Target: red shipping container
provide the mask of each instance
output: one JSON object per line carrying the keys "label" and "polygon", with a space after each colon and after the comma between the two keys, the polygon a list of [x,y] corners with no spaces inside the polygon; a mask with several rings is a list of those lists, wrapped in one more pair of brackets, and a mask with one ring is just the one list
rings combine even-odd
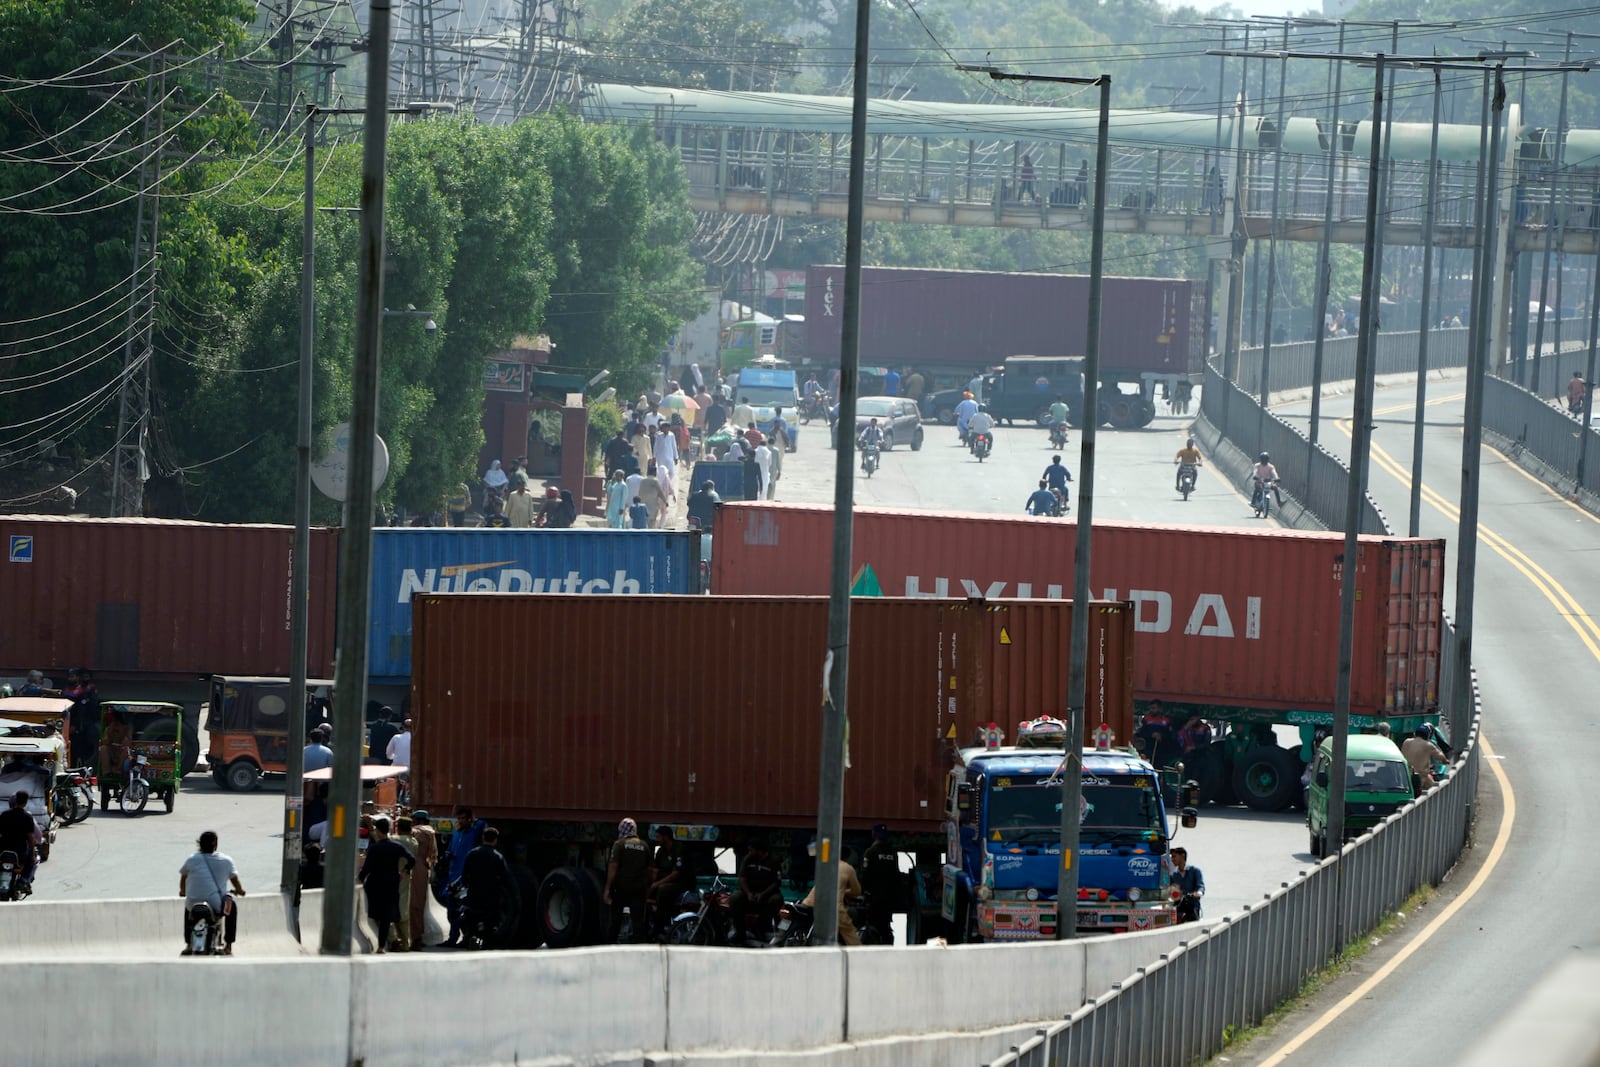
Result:
{"label": "red shipping container", "polygon": [[[110,676],[219,674],[287,676],[290,669],[290,595],[293,527],[269,525],[225,525],[169,520],[13,516],[0,519],[9,558],[0,581],[0,670],[21,674],[35,667],[55,672],[82,665]],[[336,530],[312,530],[310,561],[309,672],[314,676],[332,674],[338,543]]]}
{"label": "red shipping container", "polygon": [[[1089,276],[1046,273],[960,271],[918,268],[867,267],[861,273],[860,357],[863,364],[905,363],[973,368],[996,364],[1009,355],[1085,356],[1087,339]],[[1202,284],[1182,279],[1108,276],[1104,281],[1101,327],[1101,372],[1145,372],[1182,375],[1201,371],[1205,311]],[[806,281],[806,355],[813,360],[837,366],[841,351],[843,266],[811,266]]]}
{"label": "red shipping container", "polygon": [[[1185,704],[1326,712],[1334,707],[1343,534],[1095,522],[1092,552],[1091,595],[1135,602],[1135,696]],[[892,596],[1060,597],[1072,594],[1077,526],[1072,521],[857,508],[854,522],[852,570],[870,564],[885,594]],[[1436,711],[1445,550],[1442,540],[1362,537],[1351,710],[1375,714],[1429,714]],[[720,595],[803,595],[828,590],[833,522],[832,508],[805,505],[729,504],[718,508],[712,557],[711,591]]]}
{"label": "red shipping container", "polygon": [[[816,814],[828,606],[825,598],[599,597],[480,594],[421,594],[413,598],[413,788],[418,806],[448,811],[465,802],[479,815],[550,820],[616,819],[788,826],[810,826]],[[902,829],[935,830],[941,817],[945,775],[955,748],[974,744],[978,727],[995,721],[1013,739],[1018,721],[1047,714],[1065,719],[1072,604],[1046,601],[991,603],[859,598],[852,604],[846,823],[859,829],[881,821]],[[1130,679],[1131,614],[1125,604],[1092,605],[1086,737],[1102,721],[1125,743],[1133,730]]]}

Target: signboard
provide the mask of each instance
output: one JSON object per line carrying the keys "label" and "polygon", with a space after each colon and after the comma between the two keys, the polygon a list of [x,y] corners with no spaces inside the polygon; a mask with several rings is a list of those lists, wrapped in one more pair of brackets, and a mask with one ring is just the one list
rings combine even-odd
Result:
{"label": "signboard", "polygon": [[526,379],[527,365],[519,362],[511,362],[489,359],[485,360],[482,380],[483,388],[490,391],[498,391],[522,393],[526,391]]}
{"label": "signboard", "polygon": [[31,563],[33,559],[34,540],[32,535],[10,535],[9,542],[9,561],[15,563]]}
{"label": "signboard", "polygon": [[[326,454],[312,465],[310,472],[313,483],[325,495],[335,500],[344,501],[347,495],[349,450],[351,433],[349,423],[340,423],[331,430],[329,449]],[[389,465],[388,449],[382,438],[374,436],[373,487],[375,492],[387,476]]]}

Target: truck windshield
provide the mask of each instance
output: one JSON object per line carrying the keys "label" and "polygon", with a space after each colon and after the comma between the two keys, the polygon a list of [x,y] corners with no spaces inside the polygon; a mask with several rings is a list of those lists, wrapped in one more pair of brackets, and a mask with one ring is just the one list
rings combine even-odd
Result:
{"label": "truck windshield", "polygon": [[987,807],[987,829],[990,836],[997,832],[1009,839],[1023,831],[1045,829],[1054,834],[1059,834],[1061,792],[1059,784],[1041,785],[1033,778],[1017,780],[1015,786],[1009,783],[1013,780],[1002,777],[992,780]]}
{"label": "truck windshield", "polygon": [[739,387],[736,391],[738,398],[749,403],[753,407],[780,407],[791,408],[796,405],[796,394],[793,389],[769,386]]}
{"label": "truck windshield", "polygon": [[1165,832],[1161,817],[1161,809],[1153,789],[1148,786],[1138,786],[1130,784],[1090,784],[1086,781],[1083,787],[1084,810],[1081,825],[1085,827],[1128,829],[1157,829]]}
{"label": "truck windshield", "polygon": [[1402,761],[1382,760],[1350,760],[1346,768],[1346,793],[1364,792],[1379,793],[1410,792],[1410,778],[1408,765]]}

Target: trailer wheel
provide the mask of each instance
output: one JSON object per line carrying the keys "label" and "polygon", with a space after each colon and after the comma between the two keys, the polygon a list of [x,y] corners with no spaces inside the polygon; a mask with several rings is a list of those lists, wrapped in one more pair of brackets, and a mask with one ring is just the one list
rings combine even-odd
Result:
{"label": "trailer wheel", "polygon": [[1235,759],[1232,778],[1234,789],[1239,799],[1251,809],[1261,811],[1278,811],[1287,808],[1294,800],[1299,788],[1299,778],[1295,765],[1297,761],[1291,753],[1274,746],[1258,746]]}
{"label": "trailer wheel", "polygon": [[1200,804],[1231,805],[1237,802],[1232,781],[1232,768],[1226,744],[1222,742],[1213,742],[1210,746],[1192,755],[1189,768],[1191,775],[1199,785],[1199,800]]}
{"label": "trailer wheel", "polygon": [[539,920],[537,905],[539,897],[540,881],[533,869],[525,864],[510,864],[509,868],[518,892],[519,912],[509,935],[510,947],[517,949],[537,949],[543,940],[543,928]]}
{"label": "trailer wheel", "polygon": [[1130,429],[1140,425],[1137,404],[1139,398],[1119,393],[1107,406],[1108,419],[1112,427],[1118,429]]}
{"label": "trailer wheel", "polygon": [[555,869],[547,875],[538,890],[536,910],[544,942],[553,948],[569,948],[580,944],[589,921],[587,915],[588,896],[584,877],[580,869],[568,866]]}
{"label": "trailer wheel", "polygon": [[1143,427],[1149,425],[1154,419],[1156,415],[1156,407],[1153,401],[1142,396],[1137,399],[1138,408],[1137,415],[1137,427]]}
{"label": "trailer wheel", "polygon": [[260,773],[254,764],[245,759],[240,759],[228,764],[225,772],[224,783],[229,790],[237,792],[247,792],[259,788],[260,780]]}

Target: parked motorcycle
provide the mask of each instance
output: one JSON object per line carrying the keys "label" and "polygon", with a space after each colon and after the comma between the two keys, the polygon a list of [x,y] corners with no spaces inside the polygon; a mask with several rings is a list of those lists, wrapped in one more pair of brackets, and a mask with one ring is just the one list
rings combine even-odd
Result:
{"label": "parked motorcycle", "polygon": [[23,869],[21,859],[16,852],[9,850],[0,853],[0,901],[7,902],[20,900],[31,894],[31,887],[23,880]]}
{"label": "parked motorcycle", "polygon": [[[710,946],[728,944],[727,934],[732,924],[732,890],[719,875],[705,891],[689,890],[680,897],[678,910],[665,932],[665,940],[670,944]],[[764,942],[757,939],[747,942],[758,946]],[[741,938],[735,944],[746,943],[749,939]]]}
{"label": "parked motorcycle", "polygon": [[992,433],[976,433],[971,435],[972,443],[971,448],[973,453],[980,462],[984,461],[992,450]]}
{"label": "parked motorcycle", "polygon": [[[815,922],[815,909],[796,902],[784,904],[780,909],[778,924],[768,942],[769,947],[801,947],[810,945]],[[846,910],[863,945],[893,944],[892,930],[879,928],[871,920],[870,896],[864,893],[847,902]]]}
{"label": "parked motorcycle", "polygon": [[1178,473],[1178,482],[1179,490],[1186,502],[1195,488],[1197,480],[1197,467],[1193,464],[1184,463],[1180,465]]}
{"label": "parked motorcycle", "polygon": [[146,806],[150,795],[150,785],[148,777],[148,756],[141,752],[134,752],[128,762],[127,780],[121,791],[119,802],[122,812],[130,816],[142,813]]}
{"label": "parked motorcycle", "polygon": [[1064,423],[1054,423],[1050,429],[1050,442],[1053,449],[1064,449],[1068,442],[1067,428]]}
{"label": "parked motorcycle", "polygon": [[93,790],[98,783],[91,767],[68,769],[59,781],[54,790],[54,809],[61,814],[64,825],[70,825],[86,820],[92,812],[94,807]]}

